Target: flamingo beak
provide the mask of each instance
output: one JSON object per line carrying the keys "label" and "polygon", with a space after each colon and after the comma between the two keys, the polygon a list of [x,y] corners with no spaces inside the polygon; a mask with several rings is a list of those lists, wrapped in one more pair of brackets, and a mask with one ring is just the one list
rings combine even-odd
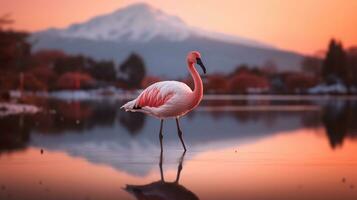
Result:
{"label": "flamingo beak", "polygon": [[198,65],[200,65],[204,73],[205,75],[206,73],[206,69],[203,63],[202,64],[202,60],[200,58],[196,58],[196,61]]}

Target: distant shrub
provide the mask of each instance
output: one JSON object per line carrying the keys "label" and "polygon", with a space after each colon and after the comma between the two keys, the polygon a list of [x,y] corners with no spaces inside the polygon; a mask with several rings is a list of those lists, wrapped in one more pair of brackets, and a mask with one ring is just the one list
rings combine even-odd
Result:
{"label": "distant shrub", "polygon": [[207,77],[207,81],[205,85],[206,91],[207,93],[211,93],[218,94],[226,93],[228,89],[228,85],[227,78],[223,75],[218,74],[214,74]]}
{"label": "distant shrub", "polygon": [[110,61],[98,61],[94,62],[93,60],[92,66],[90,66],[87,70],[90,74],[91,76],[97,80],[109,82],[114,82],[116,79],[116,72],[114,62]]}
{"label": "distant shrub", "polygon": [[142,81],[146,75],[146,69],[145,64],[142,58],[137,54],[133,53],[119,66],[119,79],[125,82],[129,89],[135,89],[140,88]]}
{"label": "distant shrub", "polygon": [[8,90],[17,89],[19,85],[18,84],[19,77],[18,75],[13,73],[1,72],[0,79],[0,90],[4,90],[4,91]]}
{"label": "distant shrub", "polygon": [[64,52],[57,50],[42,50],[33,54],[32,57],[33,64],[36,66],[49,66],[54,65],[57,60],[66,58],[68,55],[67,56]]}
{"label": "distant shrub", "polygon": [[58,80],[57,79],[56,87],[59,89],[73,89],[71,90],[78,89],[86,89],[92,87],[94,83],[94,79],[88,74],[77,72],[67,72],[60,76]]}
{"label": "distant shrub", "polygon": [[[30,72],[25,72],[23,76],[23,89],[29,91],[43,91],[47,90],[47,85],[42,81],[37,78],[34,74]],[[21,87],[21,84],[20,85]]]}
{"label": "distant shrub", "polygon": [[47,85],[47,89],[50,90],[54,89],[56,82],[56,81],[58,77],[56,73],[51,69],[53,68],[45,67],[37,67],[29,71],[37,78],[37,79]]}
{"label": "distant shrub", "polygon": [[265,77],[260,76],[250,73],[246,72],[242,72],[235,75],[231,78],[228,84],[229,91],[232,93],[247,93],[250,91],[254,91],[261,92],[266,91],[269,89],[269,85],[270,85],[268,81]]}
{"label": "distant shrub", "polygon": [[306,92],[307,89],[315,86],[318,84],[318,80],[316,77],[307,75],[302,73],[291,73],[293,74],[286,75],[285,78],[285,84],[288,90],[288,92],[297,93],[302,93]]}

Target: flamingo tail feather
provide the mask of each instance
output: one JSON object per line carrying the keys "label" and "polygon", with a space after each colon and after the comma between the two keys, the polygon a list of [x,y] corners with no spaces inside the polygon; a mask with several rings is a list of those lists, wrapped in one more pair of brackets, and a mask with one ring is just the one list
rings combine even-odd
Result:
{"label": "flamingo tail feather", "polygon": [[121,107],[122,110],[123,108],[126,112],[130,111],[131,112],[135,112],[139,109],[141,108],[137,106],[136,105],[136,99],[133,100],[126,103],[122,106]]}

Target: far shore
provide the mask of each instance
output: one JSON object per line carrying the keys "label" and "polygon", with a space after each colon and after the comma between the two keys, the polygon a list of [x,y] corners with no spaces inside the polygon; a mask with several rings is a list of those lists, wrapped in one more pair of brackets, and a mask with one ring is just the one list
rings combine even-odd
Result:
{"label": "far shore", "polygon": [[[123,100],[136,98],[137,96],[142,90],[133,90],[129,91],[117,89],[106,90],[100,89],[94,90],[65,90],[49,92],[36,92],[26,91],[21,93],[20,91],[11,91],[10,94],[11,98],[21,98],[21,96],[32,96],[48,98],[60,99],[67,100],[89,100],[110,99],[114,99]],[[213,100],[268,100],[285,101],[310,100],[331,100],[335,99],[342,100],[357,100],[357,94],[204,94],[203,99],[208,101]]]}

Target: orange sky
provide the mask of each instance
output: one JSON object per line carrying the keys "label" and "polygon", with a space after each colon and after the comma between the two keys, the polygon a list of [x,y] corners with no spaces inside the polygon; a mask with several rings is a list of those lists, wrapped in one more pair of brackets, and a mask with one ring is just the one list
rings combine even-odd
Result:
{"label": "orange sky", "polygon": [[[278,47],[304,53],[313,53],[319,50],[326,48],[328,41],[332,36],[342,40],[346,46],[357,45],[357,0],[293,0],[289,1],[275,0],[226,0],[222,1],[214,0],[201,1],[185,0],[152,0],[146,2],[167,12],[179,16],[190,25],[196,26],[210,30],[218,31],[245,37],[272,44]],[[138,1],[124,0],[10,0],[0,0],[0,15],[7,13],[11,13],[12,17],[16,20],[16,24],[12,27],[32,31],[44,29],[51,27],[65,27],[71,23],[83,21],[100,14],[110,12],[119,8]]]}

